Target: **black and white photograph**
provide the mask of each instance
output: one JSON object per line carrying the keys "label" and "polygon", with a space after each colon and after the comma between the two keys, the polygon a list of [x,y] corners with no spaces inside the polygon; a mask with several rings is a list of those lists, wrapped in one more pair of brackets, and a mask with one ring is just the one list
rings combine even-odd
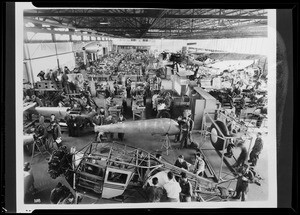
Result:
{"label": "black and white photograph", "polygon": [[277,207],[276,110],[276,9],[262,9],[186,8],[182,9],[154,8],[71,8],[39,8],[24,2],[16,4],[16,125],[17,149],[16,153],[17,175],[17,212],[30,212],[36,209],[82,209],[139,208],[226,208]]}

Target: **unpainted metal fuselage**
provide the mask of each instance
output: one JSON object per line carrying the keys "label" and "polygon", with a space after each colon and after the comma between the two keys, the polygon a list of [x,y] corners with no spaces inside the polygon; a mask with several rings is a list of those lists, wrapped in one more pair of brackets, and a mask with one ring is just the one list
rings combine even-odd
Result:
{"label": "unpainted metal fuselage", "polygon": [[142,133],[153,134],[168,135],[172,135],[179,134],[180,130],[179,128],[179,124],[174,120],[169,118],[157,118],[155,119],[141,120],[125,122],[113,124],[99,126],[95,126],[94,131],[97,132],[114,132],[130,134],[137,134]]}

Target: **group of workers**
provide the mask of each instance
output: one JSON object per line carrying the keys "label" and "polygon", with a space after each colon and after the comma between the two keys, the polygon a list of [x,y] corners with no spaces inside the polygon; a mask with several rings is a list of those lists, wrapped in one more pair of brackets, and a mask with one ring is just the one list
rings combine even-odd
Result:
{"label": "group of workers", "polygon": [[[193,195],[191,184],[187,178],[186,173],[182,173],[180,178],[176,178],[170,170],[167,175],[169,181],[161,187],[158,186],[158,178],[152,178],[152,185],[147,188],[148,197],[150,202],[160,202],[166,193],[168,202],[190,202]],[[238,199],[242,196],[242,201],[246,200],[246,194],[248,190],[248,182],[252,180],[252,173],[250,168],[255,167],[260,154],[263,148],[263,142],[261,138],[262,133],[258,133],[248,161],[251,167],[245,168],[248,152],[243,142],[238,143],[236,146],[241,148],[241,152],[236,162],[233,166],[239,174],[235,198]],[[114,91],[112,94],[108,82],[105,91],[106,104],[107,104],[106,110],[102,106],[90,119],[90,124],[94,126],[98,126],[116,123],[122,123],[126,120],[122,113],[115,119],[110,113],[107,116],[108,108],[112,102],[112,98],[118,94],[118,83],[116,80],[113,84]],[[129,77],[125,81],[126,97],[137,101],[140,95],[146,104],[145,99],[156,92],[160,92],[162,88],[162,81],[158,74],[155,78],[150,78],[145,82],[143,87],[137,87],[132,90],[132,82]],[[61,128],[53,113],[52,113],[49,126],[45,124],[43,115],[39,118],[39,122],[35,129],[35,137],[45,143],[51,138],[55,141],[58,147],[61,145]],[[180,142],[180,149],[188,148],[191,143],[191,135],[194,124],[190,114],[186,117],[179,116],[177,120],[181,132],[175,138],[175,142]],[[75,198],[71,192],[68,192],[65,186],[59,183],[56,188],[51,191],[51,204],[73,204]],[[196,152],[196,157],[194,165],[193,173],[200,176],[204,176],[205,168],[205,162],[202,154]],[[56,88],[58,88],[58,79],[59,71],[50,70],[47,75],[42,71],[37,75],[42,80],[51,80]],[[65,94],[70,94],[72,90],[68,75],[70,71],[66,66],[60,80]],[[79,118],[71,116],[67,121],[70,136],[79,136],[77,124],[83,124],[78,122]],[[88,97],[83,96],[72,105],[72,108],[82,110],[93,105],[90,101]],[[184,160],[184,156],[180,154],[174,165],[189,171],[189,164]],[[102,142],[103,136],[113,140],[113,133],[106,133],[96,132],[94,141]],[[241,110],[245,108],[245,96],[242,96],[236,108],[236,115],[240,117]],[[26,96],[24,102],[32,101],[37,102],[40,107],[44,105],[37,96],[33,95],[31,97]],[[230,157],[233,155],[232,150],[235,146],[234,144],[229,144],[225,156]],[[118,139],[124,141],[124,133],[118,133]],[[166,94],[165,100],[171,100],[170,94]],[[79,79],[75,84],[75,89],[78,89]]]}
{"label": "group of workers", "polygon": [[50,122],[48,125],[45,123],[44,116],[40,116],[38,124],[35,126],[34,131],[34,139],[40,141],[40,142],[42,145],[46,145],[49,147],[50,145],[55,143],[57,148],[60,146],[61,146],[62,139],[61,128],[59,124],[57,119],[56,119],[54,114],[51,114],[50,118]]}
{"label": "group of workers", "polygon": [[[234,147],[239,147],[241,152],[236,160],[236,162],[231,167],[238,168],[244,165],[247,161],[248,153],[248,149],[246,148],[245,141],[241,139],[237,139],[235,144],[232,142],[229,143],[227,147],[227,152],[223,154],[229,158],[233,156],[233,151],[232,151]],[[256,166],[260,154],[261,154],[263,147],[262,133],[260,132],[258,132],[253,146],[251,151],[249,155],[249,159],[248,162],[252,167]]]}
{"label": "group of workers", "polygon": [[[199,152],[197,152],[195,156],[195,161],[193,167],[194,167],[192,171],[195,174],[199,176],[204,176],[205,168],[206,165],[204,159],[203,155]],[[179,155],[176,161],[175,160],[174,166],[184,169],[188,171],[189,171],[189,167],[191,164],[184,160],[184,156],[183,155]]]}
{"label": "group of workers", "polygon": [[159,181],[157,177],[153,177],[152,180],[152,186],[148,185],[148,187],[146,187],[146,192],[148,197],[148,201],[151,202],[164,202],[162,201],[169,202],[191,202],[192,194],[193,196],[191,183],[188,180],[185,172],[181,172],[181,177],[178,182],[175,178],[173,173],[170,170],[167,174],[168,181],[162,186],[158,186]]}
{"label": "group of workers", "polygon": [[[59,83],[61,83],[62,88],[65,93],[68,94],[76,92],[77,94],[80,90],[80,85],[82,81],[79,77],[81,76],[75,76],[75,77],[74,81],[70,81],[68,76],[71,72],[67,66],[65,66],[63,71],[60,69],[53,71],[51,68],[48,73],[45,73],[43,70],[38,73],[37,77],[39,77],[41,82],[42,81],[48,80],[51,81],[55,89],[60,89]],[[73,73],[78,73],[77,70],[74,69]],[[61,76],[60,79],[59,81],[59,76]]]}
{"label": "group of workers", "polygon": [[[162,184],[162,182],[159,183],[158,177],[152,177],[152,185],[148,184],[146,188],[146,193],[148,197],[148,202],[191,202],[193,194],[192,186],[187,177],[186,172],[181,172],[181,177],[175,176],[173,172],[169,171],[167,174],[168,179],[166,183]],[[205,166],[205,162],[201,153],[197,152],[195,156],[196,158],[194,163],[194,167],[192,171],[195,174],[199,176],[204,176]],[[184,160],[184,155],[179,155],[174,165],[175,166],[184,170],[189,171],[190,164]],[[157,154],[156,157],[160,161],[162,157],[161,154]]]}
{"label": "group of workers", "polygon": [[193,129],[194,125],[194,122],[190,115],[187,116],[189,117],[185,117],[179,116],[177,119],[177,121],[179,125],[180,132],[175,138],[175,142],[181,141],[180,142],[180,147],[181,149],[186,148],[188,148],[188,144],[191,144],[191,133]]}
{"label": "group of workers", "polygon": [[[100,107],[100,109],[92,119],[92,123],[94,126],[109,125],[107,124],[121,123],[125,121],[126,121],[126,119],[121,112],[117,118],[114,118],[110,113],[107,117],[105,114],[105,111],[103,107]],[[95,141],[100,142],[102,141],[103,137],[105,137],[105,136],[110,140],[112,140],[114,137],[114,133],[109,132],[103,133],[105,132],[96,132],[95,139]],[[118,139],[121,141],[125,140],[124,139],[124,133],[118,133]]]}

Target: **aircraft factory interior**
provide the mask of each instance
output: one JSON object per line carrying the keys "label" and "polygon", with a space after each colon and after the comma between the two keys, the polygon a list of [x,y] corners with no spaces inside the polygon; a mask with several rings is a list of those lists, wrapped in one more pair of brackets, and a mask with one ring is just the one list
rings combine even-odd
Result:
{"label": "aircraft factory interior", "polygon": [[268,11],[264,9],[207,9],[25,9],[23,17],[24,38],[23,49],[23,138],[24,204],[103,204],[165,202],[183,204],[198,202],[200,208],[202,202],[237,202],[266,201],[268,197],[268,147],[265,143],[268,135],[268,46]]}

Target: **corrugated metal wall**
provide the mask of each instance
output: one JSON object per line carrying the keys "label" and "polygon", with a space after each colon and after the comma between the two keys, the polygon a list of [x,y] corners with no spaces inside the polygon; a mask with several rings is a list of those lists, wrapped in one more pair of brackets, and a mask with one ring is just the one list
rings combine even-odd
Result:
{"label": "corrugated metal wall", "polygon": [[268,45],[270,44],[268,38],[236,38],[232,39],[218,39],[198,40],[189,41],[198,43],[192,47],[200,48],[218,50],[228,52],[236,53],[253,54],[267,55],[270,46]]}
{"label": "corrugated metal wall", "polygon": [[238,53],[253,54],[267,55],[269,46],[268,38],[245,38],[223,39],[218,39],[196,40],[187,40],[155,39],[148,39],[148,41],[143,41],[143,39],[136,39],[134,42],[130,39],[120,39],[116,38],[111,40],[113,40],[113,44],[120,45],[140,45],[142,46],[151,45],[151,50],[157,50],[160,52],[166,50],[173,52],[180,51],[183,46],[188,46],[187,43],[196,43],[196,45],[192,45],[192,47],[206,49],[218,50],[228,52]]}
{"label": "corrugated metal wall", "polygon": [[23,75],[25,80],[32,82],[36,82],[40,79],[36,75],[42,70],[47,73],[51,69],[55,70],[59,68],[64,68],[64,66],[68,66],[69,69],[73,69],[75,66],[75,57],[73,51],[72,42],[62,42],[60,43],[28,43],[24,44],[24,63],[27,69],[22,72],[26,73]]}

